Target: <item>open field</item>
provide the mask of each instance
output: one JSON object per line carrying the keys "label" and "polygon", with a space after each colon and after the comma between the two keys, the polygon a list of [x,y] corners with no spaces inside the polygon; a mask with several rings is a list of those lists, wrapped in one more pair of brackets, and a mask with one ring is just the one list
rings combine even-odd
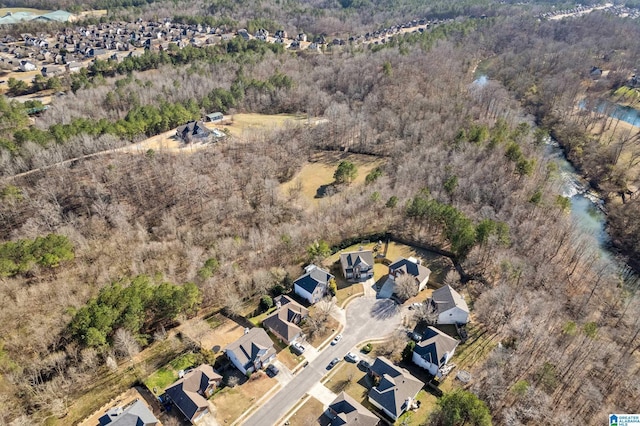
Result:
{"label": "open field", "polygon": [[178,330],[205,349],[215,349],[220,350],[243,335],[244,327],[230,319],[225,317],[220,314],[216,314],[207,319],[193,319],[178,327]]}
{"label": "open field", "polygon": [[338,165],[341,161],[346,160],[350,161],[355,164],[358,170],[358,174],[352,185],[358,185],[364,183],[367,174],[376,167],[380,166],[384,162],[378,157],[360,154],[355,154],[331,152],[323,152],[315,154],[310,163],[306,164],[294,178],[280,186],[283,194],[291,194],[299,191],[307,201],[318,204],[323,198],[316,198],[317,193],[321,186],[325,185],[329,185],[334,182],[333,176]]}
{"label": "open field", "polygon": [[241,385],[236,386],[232,388],[226,387],[219,392],[215,394],[212,400],[216,408],[215,418],[222,424],[230,424],[244,413],[247,409],[253,405],[255,401],[264,395],[275,386],[277,385],[277,381],[260,371],[252,375],[251,378]]}
{"label": "open field", "polygon": [[324,407],[322,403],[313,397],[309,397],[302,406],[289,417],[288,421],[291,426],[305,426],[317,424],[317,420],[323,413]]}
{"label": "open field", "polygon": [[9,7],[7,8],[0,8],[0,17],[2,17],[9,13],[27,12],[31,13],[35,15],[42,15],[53,11],[49,10],[29,8],[13,7]]}
{"label": "open field", "polygon": [[224,123],[216,123],[216,126],[224,130],[228,130],[231,135],[239,137],[247,137],[267,130],[271,130],[289,125],[301,125],[307,123],[308,121],[306,116],[299,116],[288,114],[269,115],[253,113],[242,113],[229,116],[225,116]]}

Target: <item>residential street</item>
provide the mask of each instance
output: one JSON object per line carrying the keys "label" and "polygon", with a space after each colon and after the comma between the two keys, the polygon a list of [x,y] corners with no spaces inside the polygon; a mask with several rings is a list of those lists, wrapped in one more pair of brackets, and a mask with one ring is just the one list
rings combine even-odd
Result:
{"label": "residential street", "polygon": [[287,413],[322,377],[328,373],[327,366],[335,356],[344,362],[343,357],[354,345],[368,339],[379,338],[389,334],[401,325],[400,307],[390,300],[368,296],[358,298],[349,304],[347,308],[345,329],[342,333],[344,338],[334,346],[329,346],[295,376],[291,382],[281,389],[267,402],[247,419],[242,425],[249,426],[258,426],[273,425]]}

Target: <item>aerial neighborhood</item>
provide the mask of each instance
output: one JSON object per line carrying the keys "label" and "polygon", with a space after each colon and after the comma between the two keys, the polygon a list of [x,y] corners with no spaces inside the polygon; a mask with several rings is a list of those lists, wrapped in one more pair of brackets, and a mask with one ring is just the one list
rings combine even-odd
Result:
{"label": "aerial neighborhood", "polygon": [[[159,424],[157,418],[175,417],[190,424],[219,424],[227,422],[250,425],[274,424],[293,421],[312,401],[319,407],[313,414],[321,425],[377,425],[392,424],[424,408],[445,383],[469,381],[468,373],[460,369],[460,379],[451,378],[445,381],[454,368],[455,350],[462,343],[460,331],[466,331],[470,312],[463,296],[450,285],[437,281],[420,252],[388,260],[380,242],[375,245],[367,242],[354,250],[344,249],[324,261],[307,265],[292,282],[288,293],[263,298],[259,308],[243,317],[216,315],[215,325],[222,319],[230,333],[223,335],[209,328],[215,339],[195,349],[196,357],[187,353],[160,370],[175,371],[174,380],[155,387],[157,372],[145,381],[147,388],[136,390],[137,398],[127,404],[106,407],[98,413],[100,424],[116,424],[137,416],[137,424],[150,425]],[[230,418],[226,413],[231,395],[236,394],[239,402],[245,393],[254,397]],[[395,286],[402,276],[406,277],[414,295],[407,299]],[[321,330],[312,325],[318,318],[330,325]],[[360,377],[357,385],[349,379],[347,384],[340,378],[346,375]],[[432,264],[439,272],[444,263],[436,258]],[[391,242],[392,246],[406,251],[409,247]],[[386,346],[400,345],[392,351]],[[456,275],[450,270],[447,277]],[[214,354],[204,359],[203,354]]]}

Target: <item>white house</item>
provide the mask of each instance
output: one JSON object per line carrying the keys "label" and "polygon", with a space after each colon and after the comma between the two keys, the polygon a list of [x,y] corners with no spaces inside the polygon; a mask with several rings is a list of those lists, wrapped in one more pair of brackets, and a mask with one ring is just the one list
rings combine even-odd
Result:
{"label": "white house", "polygon": [[19,69],[24,72],[33,71],[37,69],[36,65],[29,61],[23,60],[19,62]]}
{"label": "white house", "polygon": [[321,269],[314,265],[308,265],[305,269],[306,273],[294,281],[294,292],[301,297],[313,304],[321,300],[327,294],[328,284],[330,280],[334,278],[331,274]]}
{"label": "white house", "polygon": [[416,344],[413,352],[412,359],[413,363],[429,371],[429,373],[439,378],[443,377],[440,371],[449,361],[453,356],[459,341],[433,327],[429,327],[424,335],[423,340]]}
{"label": "white house", "polygon": [[414,277],[419,291],[422,291],[426,286],[431,272],[430,269],[423,265],[421,263],[418,259],[411,257],[407,258],[401,258],[390,265],[389,266],[389,279],[394,280],[404,274],[408,274]]}
{"label": "white house", "polygon": [[259,369],[264,365],[267,364],[275,358],[276,354],[272,341],[264,329],[260,328],[254,328],[246,331],[244,335],[226,347],[224,351],[226,355],[236,368],[244,374],[251,373]]}
{"label": "white house", "polygon": [[434,311],[438,313],[437,324],[467,324],[469,317],[469,309],[463,297],[450,286],[448,285],[434,291],[431,297],[427,302]]}

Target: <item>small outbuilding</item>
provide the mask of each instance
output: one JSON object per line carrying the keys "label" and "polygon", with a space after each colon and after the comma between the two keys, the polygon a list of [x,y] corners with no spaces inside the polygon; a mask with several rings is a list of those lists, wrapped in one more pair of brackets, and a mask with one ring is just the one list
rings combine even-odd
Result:
{"label": "small outbuilding", "polygon": [[206,115],[205,120],[207,122],[211,122],[222,121],[224,118],[223,114],[220,112],[214,112],[210,114],[208,114]]}

